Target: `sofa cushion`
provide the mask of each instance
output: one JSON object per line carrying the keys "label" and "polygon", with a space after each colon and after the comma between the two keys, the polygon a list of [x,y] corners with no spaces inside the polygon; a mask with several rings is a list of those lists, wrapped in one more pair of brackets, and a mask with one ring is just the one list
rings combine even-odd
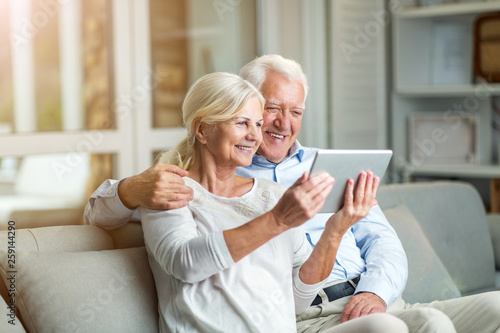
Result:
{"label": "sofa cushion", "polygon": [[406,205],[419,222],[433,248],[454,280],[462,295],[467,295],[495,289],[495,266],[490,234],[482,200],[475,188],[468,183],[453,181],[437,182],[402,184],[392,184],[381,187],[377,194],[377,199],[382,209],[392,208],[401,205]]}
{"label": "sofa cushion", "polygon": [[398,234],[407,255],[409,274],[407,285],[403,293],[403,298],[406,302],[413,303],[424,303],[433,301],[459,297],[460,293],[452,278],[435,252],[423,231],[419,223],[406,206],[402,205],[393,208],[384,210],[385,215]]}
{"label": "sofa cushion", "polygon": [[[27,331],[38,332],[63,332],[68,331],[91,332],[158,332],[157,296],[152,274],[150,270],[146,251],[144,247],[127,249],[80,252],[50,252],[18,251],[16,255],[16,302],[24,325]],[[4,279],[8,271],[5,258],[6,252],[2,251],[1,272]]]}

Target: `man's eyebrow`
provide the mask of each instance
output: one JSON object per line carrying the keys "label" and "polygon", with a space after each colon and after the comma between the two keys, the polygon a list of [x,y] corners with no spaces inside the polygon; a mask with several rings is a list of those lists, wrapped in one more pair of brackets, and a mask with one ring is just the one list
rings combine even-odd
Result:
{"label": "man's eyebrow", "polygon": [[[281,106],[284,104],[280,102],[279,101],[271,100],[266,100],[266,104],[272,104],[274,105]],[[304,110],[305,108],[304,106],[296,105],[297,106],[293,106],[292,109],[299,109]]]}
{"label": "man's eyebrow", "polygon": [[281,105],[284,103],[278,102],[280,101],[270,100],[266,100],[266,103],[277,105]]}

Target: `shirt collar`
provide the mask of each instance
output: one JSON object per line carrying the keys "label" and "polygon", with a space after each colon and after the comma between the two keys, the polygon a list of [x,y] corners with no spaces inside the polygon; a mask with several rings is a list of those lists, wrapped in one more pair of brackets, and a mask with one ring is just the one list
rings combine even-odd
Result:
{"label": "shirt collar", "polygon": [[298,140],[296,140],[290,149],[288,158],[290,158],[294,156],[295,155],[297,155],[299,162],[302,162],[303,155],[304,153],[304,149],[302,145],[300,144]]}
{"label": "shirt collar", "polygon": [[[279,163],[282,163],[295,156],[299,159],[299,162],[301,162],[303,157],[304,151],[304,149],[302,145],[296,140],[290,148],[288,156],[281,162]],[[260,155],[255,154],[253,158],[253,163],[259,164],[263,164],[260,160],[264,159],[265,160],[264,164],[267,164],[267,163],[275,165],[277,165],[271,162],[264,158]]]}

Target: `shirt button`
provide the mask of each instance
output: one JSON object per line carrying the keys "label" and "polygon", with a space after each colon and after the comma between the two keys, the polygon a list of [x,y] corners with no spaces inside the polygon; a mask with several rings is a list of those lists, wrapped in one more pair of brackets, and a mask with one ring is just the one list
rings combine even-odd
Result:
{"label": "shirt button", "polygon": [[263,162],[264,160],[264,158],[263,157],[259,157],[258,160],[259,162]]}

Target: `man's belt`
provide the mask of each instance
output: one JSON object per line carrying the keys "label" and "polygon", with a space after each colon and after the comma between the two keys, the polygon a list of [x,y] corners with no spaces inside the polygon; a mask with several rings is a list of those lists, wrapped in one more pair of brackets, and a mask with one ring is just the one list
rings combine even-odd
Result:
{"label": "man's belt", "polygon": [[322,303],[330,302],[347,296],[353,295],[356,287],[360,279],[359,275],[353,278],[345,281],[339,282],[334,282],[326,285],[323,289],[318,292],[318,294],[314,300],[311,305],[318,305]]}

